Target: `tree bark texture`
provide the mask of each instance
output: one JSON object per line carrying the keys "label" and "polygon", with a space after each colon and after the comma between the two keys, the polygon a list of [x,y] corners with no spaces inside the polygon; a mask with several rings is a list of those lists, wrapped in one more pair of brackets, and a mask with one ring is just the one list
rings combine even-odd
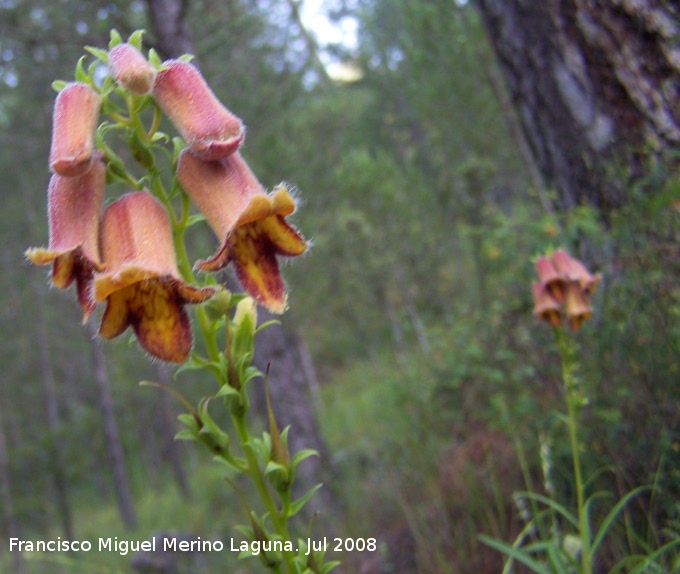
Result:
{"label": "tree bark texture", "polygon": [[[169,462],[177,485],[185,501],[191,499],[191,492],[190,483],[187,476],[182,459],[182,448],[185,442],[174,440],[177,424],[177,417],[173,410],[170,393],[163,391],[157,393],[158,401],[157,409],[158,417],[157,425],[161,436],[162,446],[162,460]],[[157,368],[159,376],[159,382],[168,387],[173,386],[172,374],[167,364],[159,363]]]}
{"label": "tree bark texture", "polygon": [[[592,204],[604,213],[625,202],[624,186],[644,174],[644,158],[680,145],[680,1],[669,0],[476,0],[532,154],[548,185],[558,189],[560,207],[567,208],[584,203]],[[611,166],[623,168],[618,174],[612,174]]]}
{"label": "tree bark texture", "polygon": [[184,54],[193,53],[193,46],[190,35],[188,23],[186,18],[190,0],[147,0],[149,20],[155,37],[155,48],[163,58],[176,58]]}
{"label": "tree bark texture", "polygon": [[[330,457],[319,429],[313,406],[313,390],[315,381],[307,379],[309,367],[305,368],[303,355],[299,351],[298,335],[292,330],[280,324],[276,324],[266,328],[257,335],[254,363],[263,373],[269,364],[269,389],[273,410],[280,430],[290,425],[288,444],[291,455],[304,449],[315,449],[320,455],[302,462],[296,471],[296,495],[300,495],[320,482],[327,484],[330,478]],[[309,519],[315,512],[321,512],[321,521],[336,514],[334,499],[328,487],[323,487],[303,510]],[[256,398],[255,405],[261,414],[265,415],[264,393],[260,393]],[[261,322],[276,318],[259,311]]]}

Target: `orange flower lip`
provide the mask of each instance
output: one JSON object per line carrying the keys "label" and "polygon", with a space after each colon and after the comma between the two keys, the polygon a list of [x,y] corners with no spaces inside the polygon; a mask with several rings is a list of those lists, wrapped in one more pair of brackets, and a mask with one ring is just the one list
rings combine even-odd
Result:
{"label": "orange flower lip", "polygon": [[94,283],[94,296],[96,301],[108,301],[99,332],[105,338],[115,338],[131,326],[134,330],[140,345],[150,354],[162,360],[180,363],[186,361],[191,351],[192,341],[191,327],[184,305],[200,303],[211,297],[215,291],[213,287],[197,288],[183,281],[177,269],[169,219],[164,207],[147,191],[128,193],[107,207],[102,223],[102,249],[107,271],[96,276]]}
{"label": "orange flower lip", "polygon": [[93,162],[94,140],[101,103],[99,94],[90,86],[81,82],[70,82],[59,93],[56,98],[53,114],[53,125],[51,147],[49,157],[50,170],[62,176],[71,177],[83,175],[91,168]]}
{"label": "orange flower lip", "polygon": [[99,247],[99,234],[100,212],[103,201],[105,185],[105,166],[101,159],[96,159],[91,169],[83,175],[75,177],[65,177],[55,174],[51,177],[48,189],[49,243],[48,248],[31,248],[25,254],[34,264],[41,265],[53,264],[52,275],[52,282],[55,287],[65,289],[76,280],[79,303],[84,310],[86,319],[94,308],[91,292],[93,273],[102,269]]}
{"label": "orange flower lip", "polygon": [[164,63],[162,69],[157,73],[153,88],[153,96],[160,107],[173,123],[194,153],[206,160],[214,160],[227,157],[239,148],[245,136],[245,129],[240,119],[228,110],[216,97],[197,68],[190,63],[178,60],[169,60]]}

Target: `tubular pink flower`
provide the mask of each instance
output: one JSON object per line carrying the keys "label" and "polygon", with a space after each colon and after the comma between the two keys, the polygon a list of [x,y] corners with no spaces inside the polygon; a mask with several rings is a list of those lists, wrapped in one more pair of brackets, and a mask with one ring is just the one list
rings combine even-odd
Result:
{"label": "tubular pink flower", "polygon": [[553,254],[551,259],[554,266],[558,273],[567,281],[576,281],[583,289],[589,293],[593,292],[597,284],[601,279],[600,275],[593,276],[579,260],[572,257],[563,250],[556,250]]}
{"label": "tubular pink flower", "polygon": [[543,256],[536,260],[535,266],[539,281],[544,289],[545,289],[554,297],[557,302],[563,301],[564,297],[564,290],[566,285],[566,281],[558,272],[551,261],[547,258]]}
{"label": "tubular pink flower", "polygon": [[99,234],[100,212],[104,196],[106,171],[104,163],[98,157],[89,172],[77,177],[64,177],[56,174],[51,177],[48,189],[49,244],[47,248],[31,248],[25,253],[29,260],[38,265],[52,264],[52,285],[63,290],[76,281],[78,301],[84,312],[86,321],[95,306],[91,293],[93,273],[102,269],[99,247]]}
{"label": "tubular pink flower", "polygon": [[560,326],[561,320],[561,310],[559,304],[543,284],[539,281],[532,285],[532,292],[534,303],[534,308],[533,312],[539,320],[544,320],[554,327]]}
{"label": "tubular pink flower", "polygon": [[79,82],[70,82],[58,94],[54,104],[52,137],[49,158],[50,169],[57,174],[68,177],[80,176],[89,171],[93,163],[94,141],[101,103],[99,94],[89,85]]}
{"label": "tubular pink flower", "polygon": [[195,288],[182,280],[177,269],[169,219],[164,208],[149,192],[130,192],[107,207],[102,224],[102,249],[107,271],[96,275],[94,283],[94,295],[97,302],[108,301],[99,331],[100,335],[109,339],[121,335],[129,326],[133,328],[141,346],[150,354],[162,360],[180,363],[188,358],[193,343],[189,319],[184,309],[184,304],[204,302],[214,294],[214,288]]}
{"label": "tubular pink flower", "polygon": [[213,257],[198,263],[199,268],[206,271],[217,271],[233,260],[239,280],[244,288],[257,302],[278,313],[284,312],[286,305],[285,286],[279,270],[277,255],[294,256],[302,254],[307,248],[306,240],[284,218],[295,211],[295,203],[283,185],[268,195],[241,155],[236,153],[219,161],[208,162],[198,158],[187,149],[180,154],[177,170],[177,178],[192,199],[203,213],[222,244]]}
{"label": "tubular pink flower", "polygon": [[128,43],[121,43],[112,48],[108,55],[108,66],[111,74],[119,85],[125,88],[134,94],[140,96],[144,95],[150,92],[153,86],[156,70],[141,53],[138,49]]}
{"label": "tubular pink flower", "polygon": [[565,297],[565,313],[572,331],[578,331],[583,321],[590,319],[592,315],[592,308],[589,296],[581,287],[578,282],[572,280],[567,286]]}
{"label": "tubular pink flower", "polygon": [[162,110],[169,118],[192,150],[203,159],[212,160],[224,158],[237,150],[244,138],[245,130],[241,120],[229,111],[216,97],[196,67],[186,61],[170,60],[164,63],[162,69],[157,73],[153,88],[153,96]]}

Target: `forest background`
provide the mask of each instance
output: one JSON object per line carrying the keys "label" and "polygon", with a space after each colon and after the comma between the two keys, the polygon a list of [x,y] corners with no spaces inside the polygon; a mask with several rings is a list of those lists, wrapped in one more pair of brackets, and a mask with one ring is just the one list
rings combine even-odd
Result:
{"label": "forest background", "polygon": [[[510,541],[522,522],[511,493],[528,487],[544,489],[546,463],[555,489],[566,502],[571,497],[567,440],[554,411],[561,406],[559,367],[548,330],[531,316],[532,259],[561,245],[605,276],[594,297],[595,317],[579,334],[583,379],[590,398],[582,440],[587,474],[606,467],[597,484],[619,495],[638,485],[655,484],[654,496],[640,497],[606,549],[613,558],[655,536],[679,513],[680,475],[680,336],[678,139],[671,129],[662,137],[618,131],[626,153],[581,155],[592,185],[580,194],[546,164],[519,108],[521,89],[506,82],[509,64],[492,31],[494,2],[334,0],[323,5],[337,25],[357,28],[357,46],[329,45],[303,24],[296,0],[94,1],[1,0],[0,7],[1,324],[0,477],[1,495],[0,570],[23,572],[129,572],[130,556],[96,555],[57,557],[9,555],[7,539],[95,539],[103,535],[142,540],[167,529],[205,538],[228,538],[240,505],[206,458],[173,439],[179,407],[164,393],[136,385],[142,379],[166,381],[189,396],[201,397],[200,382],[192,388],[123,340],[103,345],[82,325],[72,296],[46,288],[45,274],[24,262],[25,248],[46,243],[45,195],[54,79],[70,79],[84,45],[106,47],[111,27],[125,36],[139,27],[149,30],[144,42],[166,57],[192,51],[215,92],[249,127],[244,154],[267,188],[285,180],[298,186],[302,203],[294,222],[314,244],[309,255],[285,267],[291,309],[260,351],[260,361],[273,360],[273,386],[295,406],[280,414],[303,445],[317,447],[322,453],[305,480],[320,476],[326,485],[314,508],[336,536],[378,538],[379,553],[345,553],[343,572],[499,572],[500,557],[477,540],[480,532]],[[663,86],[677,125],[678,69]],[[185,567],[211,572],[233,558],[226,554]],[[174,44],[164,33],[163,16],[172,16],[171,6],[178,7]],[[191,238],[208,253],[214,248],[210,235]],[[661,2],[677,28],[677,6]],[[521,453],[530,472],[522,478]]]}

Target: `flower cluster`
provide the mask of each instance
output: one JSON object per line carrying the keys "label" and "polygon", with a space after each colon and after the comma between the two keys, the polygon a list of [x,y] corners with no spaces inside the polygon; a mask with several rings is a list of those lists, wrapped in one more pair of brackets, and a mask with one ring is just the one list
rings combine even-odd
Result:
{"label": "flower cluster", "polygon": [[[184,305],[205,302],[217,292],[216,286],[192,286],[179,272],[172,235],[177,231],[169,211],[169,197],[143,188],[148,179],[103,209],[108,174],[115,173],[119,159],[103,142],[106,124],[96,131],[100,113],[111,108],[108,98],[116,92],[127,100],[150,105],[167,116],[186,144],[176,164],[176,178],[216,233],[221,246],[212,258],[197,264],[202,271],[218,271],[232,261],[244,289],[259,303],[280,314],[286,308],[286,291],[278,269],[277,255],[296,256],[306,251],[307,243],[285,219],[295,210],[295,202],[283,184],[268,195],[238,151],[245,138],[245,125],[218,100],[196,67],[182,58],[153,65],[131,41],[113,41],[109,51],[98,56],[107,65],[114,90],[105,82],[100,86],[90,79],[65,83],[55,100],[49,166],[52,174],[48,189],[49,247],[28,249],[26,255],[33,264],[52,265],[51,281],[55,287],[65,289],[75,282],[85,322],[99,303],[107,303],[99,331],[104,338],[114,338],[132,327],[142,347],[154,357],[171,362],[186,362],[192,348],[192,333]],[[142,159],[132,152],[145,168],[156,160]]]}
{"label": "flower cluster", "polygon": [[538,281],[533,284],[532,289],[534,304],[534,313],[539,320],[544,320],[554,327],[560,326],[563,318],[567,321],[572,331],[577,331],[584,320],[588,320],[592,314],[592,309],[590,297],[601,277],[599,274],[593,276],[580,261],[572,257],[562,250],[556,250],[550,258],[543,256],[538,258],[535,265],[538,277]]}

